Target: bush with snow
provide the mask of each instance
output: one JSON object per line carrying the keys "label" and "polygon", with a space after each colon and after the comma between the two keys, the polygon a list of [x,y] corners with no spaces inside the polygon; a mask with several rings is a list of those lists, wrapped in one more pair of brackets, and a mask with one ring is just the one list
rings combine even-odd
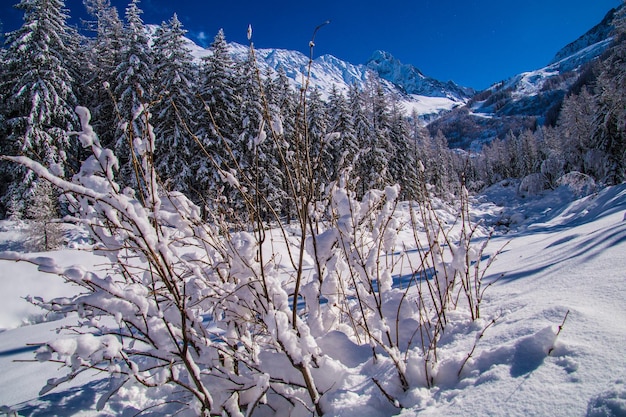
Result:
{"label": "bush with snow", "polygon": [[565,187],[571,191],[575,196],[580,197],[591,194],[596,191],[597,187],[596,183],[592,177],[579,172],[574,171],[563,175],[557,181],[557,185],[560,186]]}
{"label": "bush with snow", "polygon": [[547,182],[544,173],[534,173],[526,176],[521,180],[518,190],[518,194],[522,197],[528,197],[535,196],[539,194],[546,189]]}
{"label": "bush with snow", "polygon": [[[482,229],[470,223],[466,192],[458,214],[441,212],[443,205],[427,198],[415,204],[399,203],[399,186],[369,191],[359,202],[350,188],[348,174],[317,192],[311,169],[296,156],[283,156],[288,169],[298,170],[291,188],[298,215],[296,224],[269,229],[261,219],[267,202],[254,197],[254,183],[234,184],[247,202],[252,224],[235,226],[218,209],[208,221],[201,219],[201,210],[181,194],[161,189],[152,162],[155,138],[148,122],[143,136],[134,138],[134,162],[139,181],[137,189],[122,188],[114,180],[118,162],[112,151],[102,148],[89,122],[89,110],[80,107],[76,109],[82,123],[79,142],[92,153],[70,182],[26,157],[10,157],[61,190],[72,214],[67,217],[90,230],[97,253],[109,260],[106,272],[93,272],[82,266],[60,267],[46,257],[15,256],[39,265],[41,271],[57,274],[83,290],[76,296],[49,300],[33,299],[38,305],[56,313],[78,313],[73,335],[53,340],[37,351],[38,360],[59,362],[68,369],[65,375],[49,381],[42,394],[92,368],[110,374],[110,389],[97,404],[100,409],[111,395],[131,388],[169,392],[167,401],[155,400],[144,406],[168,409],[178,403],[180,415],[324,414],[332,411],[334,397],[341,395],[349,378],[363,378],[390,401],[390,407],[401,407],[401,396],[413,387],[430,387],[440,382],[438,345],[449,323],[457,320],[480,323],[485,267],[494,259],[483,256],[487,238],[477,244],[476,237],[486,237]],[[360,365],[378,368],[376,379],[367,377]],[[142,107],[134,116],[149,122],[150,114]],[[280,143],[280,132],[270,131],[265,139]],[[454,362],[459,376],[471,353],[465,361]],[[440,379],[449,380],[452,373],[446,368]],[[341,350],[339,345],[350,348],[355,357]]]}

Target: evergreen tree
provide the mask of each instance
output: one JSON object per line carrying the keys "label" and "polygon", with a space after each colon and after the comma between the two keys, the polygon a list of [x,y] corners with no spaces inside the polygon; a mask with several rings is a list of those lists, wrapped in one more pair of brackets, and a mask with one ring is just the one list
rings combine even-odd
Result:
{"label": "evergreen tree", "polygon": [[83,0],[89,14],[96,19],[95,22],[89,22],[89,27],[94,31],[95,36],[90,38],[86,45],[88,57],[85,61],[85,66],[83,70],[83,79],[87,93],[84,98],[84,105],[89,108],[92,114],[93,126],[98,133],[100,139],[104,146],[114,148],[116,128],[119,122],[119,116],[116,106],[116,100],[111,89],[117,85],[115,78],[117,66],[121,63],[124,38],[124,26],[119,17],[117,9],[111,5],[109,0]]}
{"label": "evergreen tree", "polygon": [[228,141],[229,146],[233,144],[234,139],[238,134],[236,127],[242,119],[238,113],[240,105],[237,88],[238,82],[235,63],[231,57],[223,30],[221,28],[215,37],[211,47],[212,54],[203,59],[201,78],[200,94],[205,106],[201,111],[202,128],[199,135],[208,138],[208,143],[216,143],[223,139]]}
{"label": "evergreen tree", "polygon": [[369,175],[369,170],[367,154],[371,151],[373,133],[371,125],[365,111],[365,102],[363,93],[358,88],[355,83],[350,87],[348,100],[355,134],[359,151],[354,159],[355,169],[355,176],[358,180],[359,184],[355,184],[355,188],[358,197],[362,197],[368,189],[367,179]]}
{"label": "evergreen tree", "polygon": [[392,182],[397,183],[401,185],[402,198],[407,199],[416,198],[418,187],[415,155],[412,149],[409,131],[409,126],[407,121],[403,115],[403,109],[399,106],[397,102],[394,102],[391,111],[391,122],[389,134],[392,150],[392,154],[389,163],[389,171]]}
{"label": "evergreen tree", "polygon": [[341,135],[330,142],[329,147],[329,152],[332,159],[332,170],[329,175],[331,179],[336,179],[341,172],[346,168],[353,169],[356,156],[359,152],[358,143],[348,102],[343,94],[333,85],[329,98],[328,109],[328,131]]}
{"label": "evergreen tree", "polygon": [[618,184],[626,179],[626,7],[622,7],[615,17],[615,25],[614,42],[611,48],[609,57],[602,62],[601,70],[596,82],[596,99],[598,106],[598,112],[595,124],[594,138],[595,148],[602,152],[608,159],[607,173],[601,180],[608,184]]}
{"label": "evergreen tree", "polygon": [[420,200],[425,197],[423,194],[424,188],[422,182],[425,181],[425,167],[428,163],[431,154],[430,149],[430,145],[432,140],[428,131],[425,127],[421,125],[419,116],[416,110],[413,109],[410,117],[408,126],[409,130],[408,153],[411,155],[409,159],[410,164],[405,167],[412,172],[408,173],[409,178],[409,182],[405,185],[407,198]]}
{"label": "evergreen tree", "polygon": [[[209,195],[214,197],[220,194],[223,186],[217,167],[229,170],[228,163],[232,168],[234,145],[240,132],[238,128],[241,124],[240,103],[236,88],[237,84],[236,66],[230,55],[223,30],[219,30],[211,46],[212,54],[204,59],[201,67],[199,92],[202,104],[198,109],[198,136],[204,149],[209,155],[200,154],[194,162],[194,169],[200,193],[205,197]],[[228,193],[233,197],[232,191]]]}
{"label": "evergreen tree", "polygon": [[389,105],[388,107],[387,99],[379,79],[371,77],[369,96],[369,104],[372,133],[368,147],[369,151],[365,156],[367,171],[364,178],[367,189],[380,188],[391,183],[391,177],[389,171],[389,163],[392,153],[392,146],[389,138],[390,124]]}
{"label": "evergreen tree", "polygon": [[59,248],[62,244],[63,234],[61,226],[58,222],[59,215],[57,202],[58,200],[57,194],[49,182],[41,180],[34,181],[32,192],[29,197],[24,215],[28,221],[28,239],[26,243],[27,249],[34,251],[47,251]]}
{"label": "evergreen tree", "polygon": [[175,14],[168,24],[163,23],[157,32],[154,44],[155,91],[160,92],[153,107],[153,121],[156,138],[155,149],[155,165],[160,176],[171,188],[192,196],[194,176],[192,170],[193,158],[199,154],[199,149],[193,137],[195,131],[194,114],[198,106],[194,97],[193,76],[193,59],[190,52],[185,46],[184,29]]}
{"label": "evergreen tree", "polygon": [[431,159],[425,166],[429,181],[435,188],[435,192],[441,195],[451,191],[452,169],[452,160],[447,140],[441,131],[438,131],[434,138],[432,138]]}
{"label": "evergreen tree", "polygon": [[[7,154],[25,154],[60,172],[70,173],[79,161],[72,161],[71,157],[76,155],[74,143],[66,132],[74,131],[78,120],[74,112],[76,99],[72,89],[74,82],[71,74],[75,71],[67,65],[73,61],[71,57],[74,52],[69,48],[71,33],[66,24],[67,15],[62,0],[23,0],[16,7],[24,11],[24,25],[8,35],[4,67],[0,80],[0,89],[3,93],[2,109],[6,134],[0,145],[0,152]],[[13,164],[2,164],[0,176],[8,188],[3,190],[2,203],[5,207],[12,200],[28,195],[34,185],[34,177],[30,172]]]}
{"label": "evergreen tree", "polygon": [[[288,157],[294,149],[293,145],[295,141],[296,134],[296,123],[298,110],[297,101],[297,95],[292,87],[283,67],[281,65],[277,71],[277,76],[273,83],[272,96],[270,96],[270,114],[274,120],[274,124],[279,129],[274,129],[277,134],[276,150],[276,156],[280,158],[280,154],[286,160],[292,159]],[[281,206],[282,213],[288,220],[292,218],[295,212],[295,202],[292,195],[290,179],[288,173],[280,171],[280,175],[276,177],[281,181],[280,190],[284,196]],[[286,165],[282,163],[276,166],[278,167]]]}
{"label": "evergreen tree", "polygon": [[[253,49],[251,48],[247,59],[241,64],[239,76],[239,96],[241,100],[241,132],[236,147],[239,157],[239,166],[245,171],[246,181],[253,191],[252,195],[261,203],[261,215],[268,217],[270,210],[280,214],[285,211],[283,206],[286,197],[285,186],[285,174],[280,168],[279,151],[278,147],[285,145],[284,134],[274,138],[274,126],[267,126],[268,122],[274,124],[274,120],[268,120],[272,115],[266,114],[265,103],[269,104],[259,78]],[[266,110],[271,111],[271,107]]]}
{"label": "evergreen tree", "polygon": [[111,88],[117,105],[117,114],[119,118],[115,138],[115,151],[120,163],[120,179],[122,183],[138,185],[141,181],[137,174],[138,171],[134,165],[137,161],[134,143],[136,138],[147,138],[150,134],[148,126],[149,122],[149,116],[148,107],[152,99],[153,74],[152,69],[152,54],[144,24],[140,16],[142,12],[138,6],[140,0],[132,0],[126,10],[126,24],[123,31],[124,36],[120,56],[120,61],[114,71]]}
{"label": "evergreen tree", "polygon": [[333,135],[327,135],[327,124],[325,108],[319,89],[317,87],[312,90],[307,99],[306,114],[306,120],[307,128],[309,157],[312,163],[313,175],[313,179],[317,185],[327,184],[330,181],[333,170],[332,163],[332,158],[330,154],[330,147],[332,146],[329,142]]}
{"label": "evergreen tree", "polygon": [[[586,156],[593,148],[593,134],[598,110],[595,98],[587,88],[583,87],[578,95],[572,95],[565,98],[563,102],[557,125],[561,138],[558,151],[565,159],[567,171],[577,171],[597,177],[598,173],[596,172],[594,167],[585,163]],[[554,144],[551,148],[555,149]]]}

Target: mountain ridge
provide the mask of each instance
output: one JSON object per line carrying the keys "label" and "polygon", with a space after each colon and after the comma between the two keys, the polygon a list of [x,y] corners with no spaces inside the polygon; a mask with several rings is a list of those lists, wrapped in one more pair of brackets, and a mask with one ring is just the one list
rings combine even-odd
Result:
{"label": "mountain ridge", "polygon": [[[609,10],[603,20],[577,39],[560,49],[546,66],[533,71],[523,72],[480,91],[458,85],[452,81],[441,81],[423,74],[420,69],[411,64],[402,63],[388,52],[376,50],[365,64],[354,64],[328,54],[316,57],[311,61],[310,85],[320,91],[322,97],[327,98],[334,87],[345,94],[353,83],[364,87],[370,72],[379,77],[386,93],[394,97],[404,108],[407,115],[416,113],[423,123],[428,125],[432,133],[441,130],[450,140],[451,147],[470,148],[504,135],[510,131],[529,128],[545,122],[546,118],[558,107],[568,91],[576,81],[586,64],[598,58],[610,46],[614,15],[619,8]],[[263,75],[269,67],[275,71],[282,66],[295,89],[301,88],[308,72],[310,58],[301,52],[275,48],[254,49]],[[244,60],[248,53],[249,47],[230,41],[231,55],[238,60]],[[190,41],[190,48],[196,60],[211,54],[210,49],[201,47]],[[500,128],[494,125],[501,122]]]}
{"label": "mountain ridge", "polygon": [[[401,64],[388,53],[384,53],[389,65],[393,65],[404,78],[400,79],[380,75],[372,65],[364,64],[353,64],[329,54],[320,55],[311,61],[311,70],[310,85],[320,91],[322,97],[327,98],[333,87],[346,94],[353,82],[363,88],[371,71],[377,74],[386,93],[393,96],[404,108],[407,115],[415,111],[423,121],[434,119],[442,113],[464,104],[471,97],[473,90],[449,82],[445,83],[424,75],[416,68],[411,65]],[[307,75],[310,58],[301,52],[277,48],[255,48],[255,53],[261,74],[265,74],[268,68],[276,72],[281,66],[295,89],[301,88]],[[246,59],[250,47],[233,42],[228,43],[233,58],[239,61]],[[203,48],[188,39],[187,46],[196,60],[200,60],[212,53],[210,48]],[[411,85],[422,85],[421,89],[411,88]],[[419,76],[420,80],[414,78]]]}
{"label": "mountain ridge", "polygon": [[523,72],[503,81],[496,83],[472,97],[466,104],[443,114],[427,126],[431,134],[441,131],[448,139],[451,147],[478,150],[482,145],[496,138],[504,139],[509,133],[518,134],[527,129],[534,130],[537,126],[555,123],[561,104],[566,95],[589,74],[591,63],[601,58],[612,42],[613,20],[619,8],[610,10],[603,20],[577,39],[559,50],[549,64],[533,71]]}

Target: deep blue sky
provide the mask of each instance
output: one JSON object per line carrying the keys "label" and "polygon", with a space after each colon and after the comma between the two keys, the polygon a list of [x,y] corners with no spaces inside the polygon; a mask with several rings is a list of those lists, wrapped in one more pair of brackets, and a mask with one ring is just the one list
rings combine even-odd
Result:
{"label": "deep blue sky", "polygon": [[[404,0],[362,1],[322,0],[309,1],[291,0],[268,1],[258,0],[223,0],[217,1],[195,0],[141,0],[144,22],[158,24],[177,13],[192,39],[209,44],[219,29],[224,28],[227,40],[247,44],[246,34],[248,23],[253,25],[255,47],[272,47],[299,50],[308,54],[308,42],[315,27],[329,18],[332,22],[319,31],[316,40],[315,56],[327,53],[356,64],[366,62],[375,49],[386,50],[405,63],[413,64],[427,75],[444,81],[452,80],[461,85],[481,89],[518,73],[539,68],[548,63],[559,49],[575,39],[599,22],[610,9],[621,5],[621,0]],[[19,0],[0,0],[0,17],[5,32],[14,29],[21,24],[21,13],[11,8]],[[74,21],[85,12],[81,0],[65,0]],[[128,0],[111,0],[123,16]]]}

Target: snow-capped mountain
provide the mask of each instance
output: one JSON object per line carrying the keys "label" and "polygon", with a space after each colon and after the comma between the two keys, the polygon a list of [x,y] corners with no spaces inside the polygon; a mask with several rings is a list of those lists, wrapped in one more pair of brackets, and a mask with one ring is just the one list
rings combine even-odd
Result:
{"label": "snow-capped mountain", "polygon": [[[576,40],[557,52],[554,58],[546,67],[520,74],[478,93],[470,88],[460,86],[451,81],[443,82],[427,76],[412,65],[403,63],[385,51],[375,51],[366,64],[353,64],[330,55],[323,55],[312,59],[310,70],[310,87],[319,89],[323,98],[327,98],[333,87],[345,93],[354,82],[360,87],[364,87],[369,74],[373,73],[379,77],[386,92],[400,102],[408,116],[414,112],[427,124],[433,135],[440,129],[446,136],[451,147],[469,148],[476,147],[497,137],[503,137],[510,132],[518,133],[526,129],[532,129],[556,116],[564,97],[589,69],[589,63],[600,57],[610,44],[614,16],[617,9],[612,9],[600,23]],[[281,49],[255,49],[256,55],[262,74],[266,74],[268,69],[277,70],[282,66],[295,89],[302,87],[308,73],[309,57],[300,52]],[[229,43],[233,57],[238,60],[246,59],[250,47],[234,43]],[[203,48],[189,41],[189,47],[197,60],[211,53],[210,49]]]}
{"label": "snow-capped mountain", "polygon": [[597,44],[609,38],[613,29],[613,20],[617,9],[612,9],[607,14],[602,21],[576,40],[566,46],[556,53],[550,64],[553,64],[563,60],[590,46]]}
{"label": "snow-capped mountain", "polygon": [[548,65],[536,70],[519,74],[505,81],[497,83],[473,96],[466,105],[447,113],[429,125],[431,133],[441,130],[447,137],[451,146],[463,148],[480,147],[482,143],[498,137],[502,138],[510,132],[517,133],[554,120],[565,96],[590,70],[590,63],[599,58],[611,44],[611,35],[616,9],[612,9],[600,23],[576,40],[559,51]]}
{"label": "snow-capped mountain", "polygon": [[[323,98],[327,98],[334,86],[341,92],[347,93],[351,85],[355,83],[360,87],[364,87],[369,73],[377,74],[386,92],[397,99],[409,115],[414,111],[424,120],[435,118],[442,113],[464,104],[475,93],[472,89],[461,87],[451,82],[445,83],[423,75],[418,69],[410,65],[404,65],[387,53],[377,50],[367,64],[353,64],[330,55],[323,55],[313,59],[310,70],[310,87],[319,89]],[[293,87],[297,89],[303,86],[308,73],[309,57],[298,51],[262,48],[254,50],[262,75],[266,74],[268,68],[277,71],[281,66],[291,81]],[[234,42],[229,44],[233,57],[237,60],[244,60],[249,52],[249,47]],[[187,46],[197,60],[211,53],[210,49],[201,48],[190,40]]]}
{"label": "snow-capped mountain", "polygon": [[403,90],[408,94],[413,94],[432,97],[446,97],[455,100],[459,100],[468,99],[476,93],[473,89],[459,86],[452,81],[442,82],[433,78],[426,76],[417,68],[412,65],[402,63],[387,52],[378,50],[374,53],[365,66],[376,73],[382,78],[392,83]]}

